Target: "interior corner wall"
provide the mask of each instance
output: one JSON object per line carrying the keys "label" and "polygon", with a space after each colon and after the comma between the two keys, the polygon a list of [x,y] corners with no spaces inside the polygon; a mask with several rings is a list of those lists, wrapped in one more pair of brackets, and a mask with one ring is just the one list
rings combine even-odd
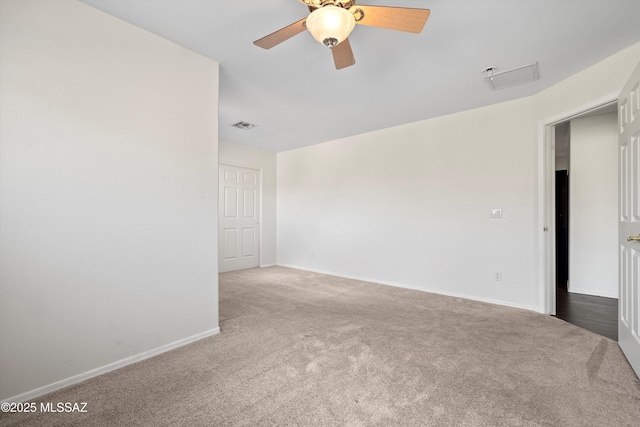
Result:
{"label": "interior corner wall", "polygon": [[571,120],[570,161],[571,165],[569,199],[569,291],[584,294],[618,298],[618,138],[617,113],[610,113]]}
{"label": "interior corner wall", "polygon": [[592,104],[595,100],[615,94],[614,98],[618,94],[639,62],[640,54],[640,42],[639,42],[573,75],[542,91],[534,96],[534,110],[536,123],[540,123],[577,108]]}
{"label": "interior corner wall", "polygon": [[26,399],[218,331],[217,232],[217,169],[218,63],[194,53],[76,1],[0,1],[0,90],[1,96],[0,161],[1,228],[0,251],[0,399]]}
{"label": "interior corner wall", "polygon": [[[278,264],[293,267],[532,309],[536,302],[534,273],[535,153],[532,99],[517,100],[284,152],[278,154],[277,198],[278,202]],[[502,219],[491,219],[491,208],[502,208]],[[502,281],[495,281],[495,272],[502,273]]]}
{"label": "interior corner wall", "polygon": [[272,266],[276,264],[276,170],[277,161],[275,153],[241,144],[224,141],[219,141],[219,163],[260,170],[262,174],[262,187],[261,214],[260,267]]}

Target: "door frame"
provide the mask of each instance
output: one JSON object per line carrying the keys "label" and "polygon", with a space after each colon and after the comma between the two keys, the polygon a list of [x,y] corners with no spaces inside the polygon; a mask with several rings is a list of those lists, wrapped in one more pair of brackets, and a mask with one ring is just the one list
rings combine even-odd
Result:
{"label": "door frame", "polygon": [[[220,166],[226,166],[235,167],[254,170],[259,172],[260,181],[258,199],[258,232],[259,236],[258,255],[258,261],[259,263],[258,268],[263,268],[263,229],[262,225],[263,207],[263,168],[259,166],[223,161],[218,163],[218,168],[220,171]],[[219,210],[218,208],[217,221],[217,229],[219,234],[220,226],[220,217]],[[220,186],[219,175],[218,178],[218,192],[220,192]],[[218,246],[220,243],[220,235],[218,236]]]}
{"label": "door frame", "polygon": [[615,92],[542,120],[538,125],[538,217],[537,230],[539,251],[538,272],[540,286],[538,295],[540,311],[545,314],[556,315],[556,264],[555,255],[556,235],[555,212],[555,125],[579,117],[585,114],[617,103],[619,92]]}

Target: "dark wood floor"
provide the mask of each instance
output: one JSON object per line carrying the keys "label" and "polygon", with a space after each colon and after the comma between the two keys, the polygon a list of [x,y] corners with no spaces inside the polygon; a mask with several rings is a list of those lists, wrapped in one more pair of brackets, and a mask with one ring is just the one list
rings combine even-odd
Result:
{"label": "dark wood floor", "polygon": [[617,299],[570,293],[563,289],[557,287],[556,300],[556,317],[564,320],[570,323],[617,341],[618,337],[618,301]]}

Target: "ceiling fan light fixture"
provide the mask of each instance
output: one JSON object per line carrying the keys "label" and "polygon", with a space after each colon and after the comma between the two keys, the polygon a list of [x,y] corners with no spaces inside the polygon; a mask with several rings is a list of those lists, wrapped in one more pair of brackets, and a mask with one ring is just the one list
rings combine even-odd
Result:
{"label": "ceiling fan light fixture", "polygon": [[355,17],[346,9],[332,5],[328,5],[314,10],[308,17],[306,21],[306,27],[315,39],[319,42],[329,47],[336,46],[346,39],[355,26]]}

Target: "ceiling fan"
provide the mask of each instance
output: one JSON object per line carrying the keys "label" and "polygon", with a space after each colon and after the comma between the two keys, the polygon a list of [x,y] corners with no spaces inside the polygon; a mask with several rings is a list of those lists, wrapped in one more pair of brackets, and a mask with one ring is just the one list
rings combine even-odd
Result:
{"label": "ceiling fan", "polygon": [[349,42],[348,37],[356,24],[365,25],[407,32],[417,34],[421,32],[430,14],[430,10],[426,9],[361,5],[355,5],[355,0],[298,0],[306,5],[311,12],[309,16],[298,21],[255,41],[254,44],[265,49],[269,49],[308,29],[315,39],[331,49],[336,69],[341,69],[355,64],[355,59]]}

